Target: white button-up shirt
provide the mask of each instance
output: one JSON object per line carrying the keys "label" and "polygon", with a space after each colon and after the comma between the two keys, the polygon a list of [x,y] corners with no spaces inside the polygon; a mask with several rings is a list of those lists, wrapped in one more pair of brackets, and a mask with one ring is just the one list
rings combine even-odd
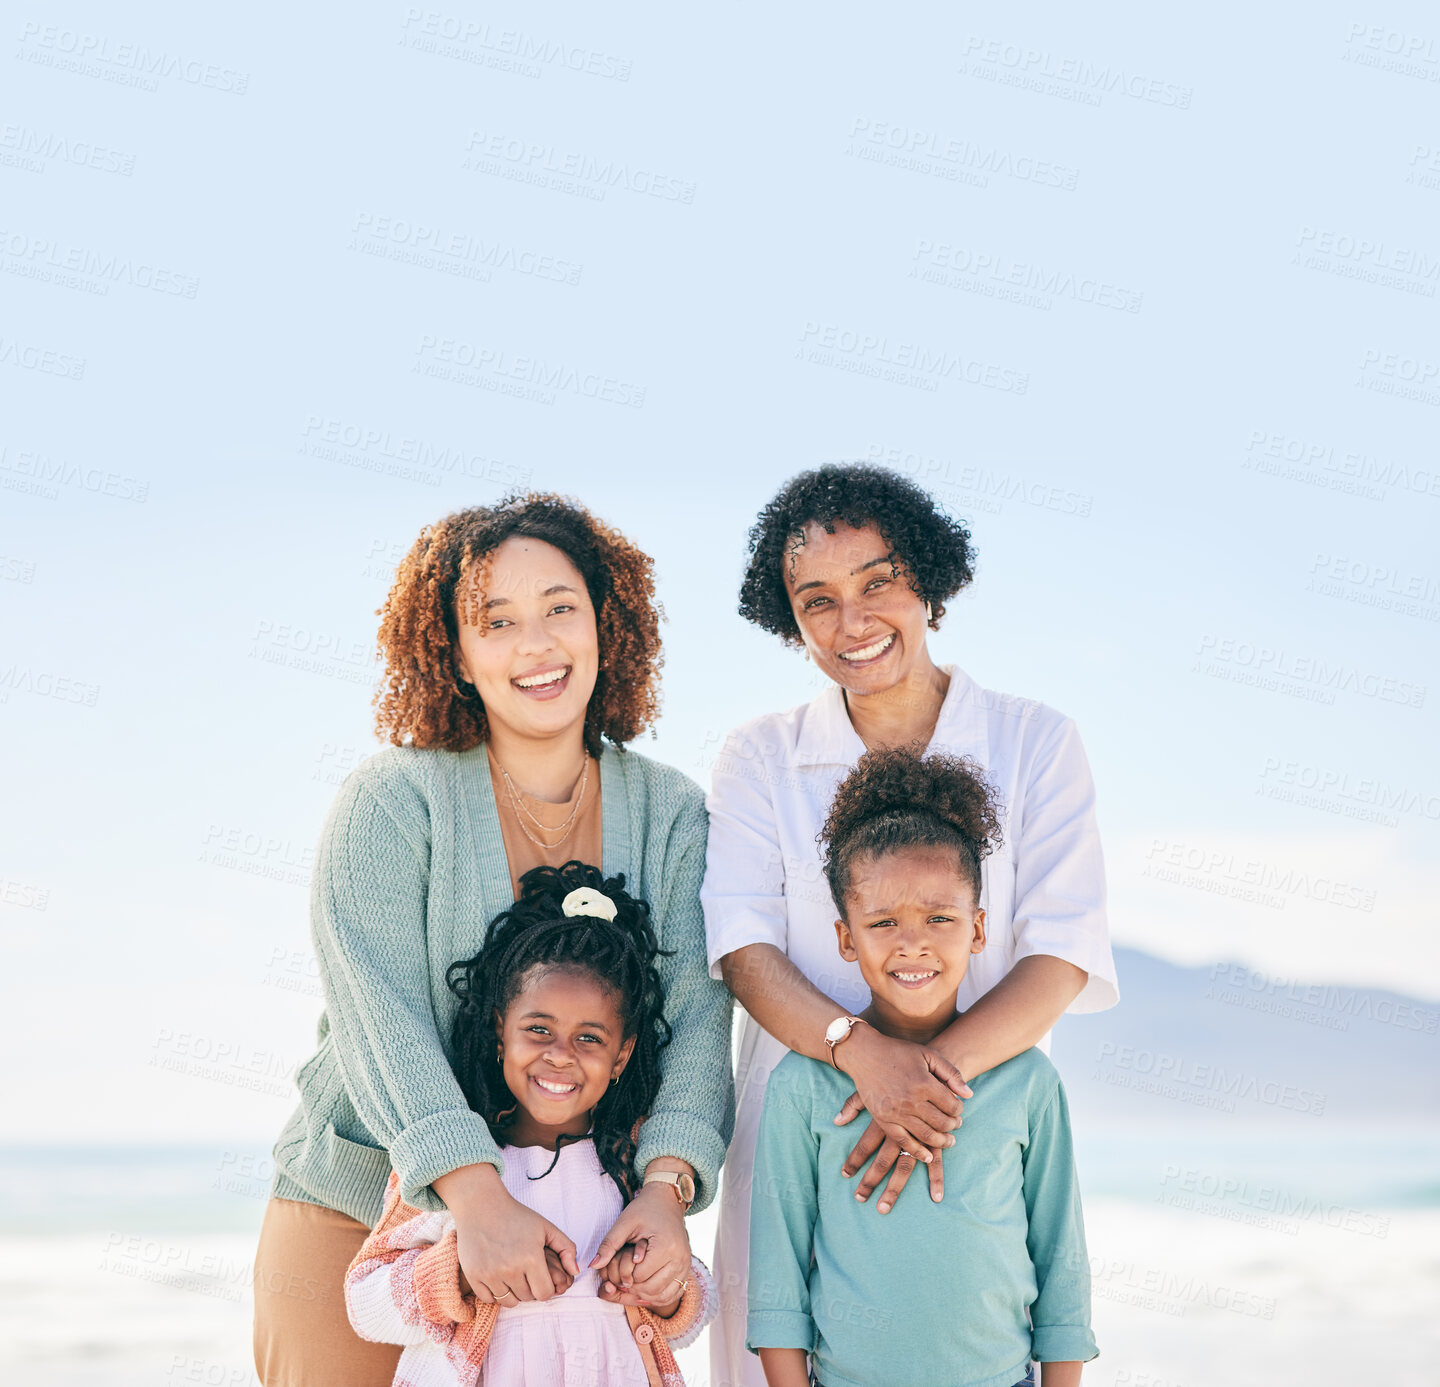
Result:
{"label": "white button-up shirt", "polygon": [[[1008,973],[1018,959],[1035,954],[1055,955],[1087,971],[1088,982],[1069,1010],[1079,1012],[1106,1009],[1119,999],[1105,913],[1105,884],[1090,770],[1074,722],[1039,703],[983,690],[958,668],[944,667],[951,680],[929,749],[969,757],[980,765],[1001,799],[1002,845],[982,862],[981,906],[986,910],[987,947],[971,959],[956,1002],[963,1011]],[[732,733],[713,769],[707,863],[702,894],[711,971],[717,978],[722,957],[749,944],[769,943],[784,951],[812,983],[853,1014],[870,1001],[859,967],[840,958],[834,924],[838,913],[824,877],[817,839],[837,786],[866,750],[850,723],[841,689],[833,685],[808,704],[753,720]],[[722,1310],[711,1330],[712,1380],[740,1387],[765,1387],[759,1360],[745,1348],[749,1202],[758,1125],[769,1075],[786,1052],[783,1045],[746,1015],[736,1054],[736,1121],[722,1183],[715,1261]],[[863,1119],[852,1128],[857,1141],[867,1125]]]}
{"label": "white button-up shirt", "polygon": [[[963,1010],[994,986],[1022,958],[1040,953],[1065,959],[1089,973],[1088,982],[1069,1010],[1082,1013],[1111,1007],[1119,998],[1105,912],[1105,884],[1090,768],[1073,721],[1040,703],[984,690],[955,666],[946,667],[951,680],[929,749],[973,758],[982,768],[1001,799],[1002,845],[982,862],[981,906],[986,911],[987,947],[972,959],[956,1003]],[[834,924],[837,914],[823,871],[817,839],[837,786],[866,750],[848,717],[841,688],[833,685],[810,703],[748,722],[731,734],[713,769],[707,865],[702,894],[712,975],[719,977],[719,959],[737,949],[764,941],[784,951],[812,983],[853,1013],[868,1005],[869,995],[857,965],[839,957]]]}

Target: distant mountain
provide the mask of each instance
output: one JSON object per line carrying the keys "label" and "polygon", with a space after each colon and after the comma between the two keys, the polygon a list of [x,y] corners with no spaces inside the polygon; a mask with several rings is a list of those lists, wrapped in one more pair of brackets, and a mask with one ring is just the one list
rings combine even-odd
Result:
{"label": "distant mountain", "polygon": [[1427,1121],[1440,1120],[1440,1005],[1388,991],[1295,982],[1229,963],[1186,969],[1134,949],[1115,949],[1122,1002],[1111,1011],[1063,1018],[1053,1034],[1052,1057],[1063,1076],[1075,1113],[1089,1120],[1170,1122],[1228,1117],[1306,1127],[1319,1119],[1354,1116]]}

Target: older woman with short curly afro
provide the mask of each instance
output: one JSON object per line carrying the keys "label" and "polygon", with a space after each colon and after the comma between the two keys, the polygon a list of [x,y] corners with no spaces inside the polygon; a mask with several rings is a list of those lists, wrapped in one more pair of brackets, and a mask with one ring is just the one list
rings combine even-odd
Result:
{"label": "older woman with short curly afro", "polygon": [[732,1120],[729,993],[707,973],[700,891],[707,829],[702,792],[683,774],[624,747],[656,717],[661,649],[651,559],[572,500],[534,493],[455,513],[424,529],[403,561],[381,614],[379,644],[386,668],[377,700],[377,732],[392,745],[362,764],[342,786],[322,833],[312,894],[312,929],[326,998],[317,1051],[298,1071],[300,1103],[275,1145],[276,1173],[255,1263],[255,1356],[264,1387],[389,1387],[400,1348],[361,1341],[346,1320],[341,1278],[381,1209],[392,1169],[407,1203],[454,1214],[459,1269],[478,1298],[506,1307],[553,1296],[552,1264],[581,1275],[570,1237],[507,1193],[501,1150],[484,1119],[470,1110],[450,1065],[456,999],[446,983],[448,966],[479,951],[488,921],[513,904],[519,878],[533,867],[579,859],[625,879],[629,892],[650,902],[673,1039],[663,1052],[660,1094],[640,1133],[635,1165],[645,1182],[589,1263],[601,1267],[627,1243],[646,1247],[630,1288],[603,1296],[625,1305],[668,1303],[691,1263],[683,1215],[713,1198]]}
{"label": "older woman with short curly afro", "polygon": [[[1040,703],[985,690],[958,667],[934,662],[927,641],[975,573],[970,531],[905,476],[869,465],[832,465],[799,475],[779,490],[752,526],[740,613],[810,659],[828,687],[809,704],[749,721],[731,734],[713,768],[704,902],[710,962],[746,1010],[739,1043],[736,1129],[728,1156],[716,1252],[716,1276],[724,1286],[746,1278],[752,1163],[766,1081],[787,1048],[834,1065],[852,1078],[856,1089],[838,1119],[870,1115],[837,1181],[863,1171],[854,1195],[863,1202],[880,1186],[879,1214],[890,1211],[917,1163],[925,1164],[931,1199],[944,1198],[944,1152],[965,1136],[959,1129],[969,1081],[1043,1040],[1063,1012],[1103,1009],[1117,1000],[1091,777],[1074,722]],[[855,1017],[868,995],[857,968],[837,954],[834,905],[816,844],[836,787],[867,750],[911,745],[972,759],[1000,793],[1002,845],[984,862],[981,891],[990,940],[961,985],[956,1020],[928,1047],[884,1036]],[[763,1387],[764,1377],[746,1346],[744,1297],[727,1297],[710,1331],[713,1381]],[[763,1287],[751,1286],[751,1303],[763,1303]],[[923,1377],[923,1350],[916,1349],[917,1380]]]}

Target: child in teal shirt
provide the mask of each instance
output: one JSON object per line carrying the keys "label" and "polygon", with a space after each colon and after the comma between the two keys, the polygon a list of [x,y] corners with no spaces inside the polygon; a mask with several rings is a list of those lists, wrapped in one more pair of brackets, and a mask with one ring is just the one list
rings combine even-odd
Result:
{"label": "child in teal shirt", "polygon": [[[848,1387],[1007,1387],[1030,1380],[1032,1359],[1042,1364],[1041,1387],[1079,1387],[1082,1363],[1098,1355],[1090,1324],[1090,1278],[1066,1100],[1058,1075],[1046,1056],[1033,1048],[975,1078],[955,1145],[943,1151],[944,1202],[901,1200],[882,1218],[856,1199],[840,1172],[854,1135],[833,1120],[854,1085],[835,1067],[790,1052],[770,1078],[759,1134],[752,1190],[747,1335],[772,1386]],[[891,1036],[927,1044],[951,1023],[969,958],[985,947],[984,911],[979,909],[980,861],[999,841],[993,796],[972,762],[900,749],[867,753],[839,787],[823,832],[826,874],[842,917],[836,924],[840,955],[858,964],[872,998],[858,1019]]]}

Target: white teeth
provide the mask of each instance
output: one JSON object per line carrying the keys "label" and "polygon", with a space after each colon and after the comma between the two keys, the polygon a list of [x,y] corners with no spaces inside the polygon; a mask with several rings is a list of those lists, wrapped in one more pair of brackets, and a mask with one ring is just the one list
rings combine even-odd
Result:
{"label": "white teeth", "polygon": [[514,681],[519,688],[533,688],[542,687],[558,682],[568,674],[568,668],[539,675],[522,677]]}
{"label": "white teeth", "polygon": [[894,639],[894,633],[862,649],[840,654],[839,658],[852,661],[862,661],[871,659],[876,657],[884,651]]}
{"label": "white teeth", "polygon": [[571,1084],[559,1084],[536,1077],[535,1082],[545,1090],[558,1095],[567,1095],[577,1089],[579,1085]]}
{"label": "white teeth", "polygon": [[896,972],[892,975],[898,979],[907,982],[915,982],[924,980],[939,975],[935,970],[920,972]]}

